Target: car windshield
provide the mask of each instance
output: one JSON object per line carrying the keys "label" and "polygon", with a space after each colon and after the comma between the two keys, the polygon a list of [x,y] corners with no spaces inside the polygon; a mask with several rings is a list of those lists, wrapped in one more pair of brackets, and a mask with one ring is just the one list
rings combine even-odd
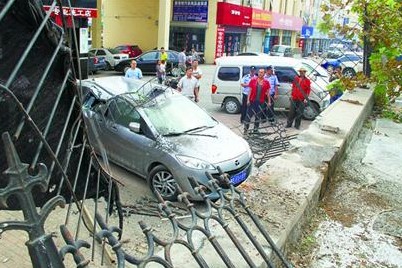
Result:
{"label": "car windshield", "polygon": [[185,134],[194,131],[216,126],[219,123],[211,117],[202,109],[193,102],[181,95],[178,95],[166,98],[162,96],[155,99],[150,105],[146,105],[143,109],[146,115],[160,135],[169,136]]}
{"label": "car windshield", "polygon": [[273,46],[272,51],[273,52],[284,52],[286,47],[282,46]]}
{"label": "car windshield", "polygon": [[111,48],[109,49],[108,49],[111,54],[118,54],[121,52],[117,49],[115,48]]}

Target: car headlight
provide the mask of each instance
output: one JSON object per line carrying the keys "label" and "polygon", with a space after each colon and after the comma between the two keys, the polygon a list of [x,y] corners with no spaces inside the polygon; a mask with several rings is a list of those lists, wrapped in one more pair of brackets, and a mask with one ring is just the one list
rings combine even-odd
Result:
{"label": "car headlight", "polygon": [[205,161],[195,158],[187,156],[180,155],[176,155],[177,159],[184,165],[190,168],[202,170],[203,169],[211,170],[215,170],[215,167],[211,164]]}

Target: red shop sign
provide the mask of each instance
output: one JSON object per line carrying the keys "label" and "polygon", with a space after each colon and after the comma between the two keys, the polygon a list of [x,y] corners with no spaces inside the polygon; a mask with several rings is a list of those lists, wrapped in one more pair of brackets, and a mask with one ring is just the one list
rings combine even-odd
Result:
{"label": "red shop sign", "polygon": [[246,27],[250,27],[252,18],[252,8],[233,4],[224,2],[217,2],[217,11],[216,24],[221,25],[226,25]]}
{"label": "red shop sign", "polygon": [[223,56],[224,55],[225,37],[225,29],[222,27],[218,27],[217,30],[216,45],[215,54],[215,58],[218,58]]}
{"label": "red shop sign", "polygon": [[[69,16],[85,18],[97,18],[97,9],[95,8],[86,8],[72,7],[71,9],[68,7],[62,7],[62,10],[57,6],[56,5],[52,12],[51,16],[56,17],[62,14],[65,16],[69,17]],[[51,6],[44,5],[43,7],[46,12],[48,12],[49,11]]]}

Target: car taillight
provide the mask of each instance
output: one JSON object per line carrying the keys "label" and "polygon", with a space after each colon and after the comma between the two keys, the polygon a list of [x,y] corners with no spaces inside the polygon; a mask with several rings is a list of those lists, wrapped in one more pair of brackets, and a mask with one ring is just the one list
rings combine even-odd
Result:
{"label": "car taillight", "polygon": [[99,61],[97,57],[94,57],[93,60],[94,60],[94,64],[97,64]]}
{"label": "car taillight", "polygon": [[212,95],[213,93],[214,95],[217,90],[217,86],[216,85],[212,85],[211,89],[212,91]]}

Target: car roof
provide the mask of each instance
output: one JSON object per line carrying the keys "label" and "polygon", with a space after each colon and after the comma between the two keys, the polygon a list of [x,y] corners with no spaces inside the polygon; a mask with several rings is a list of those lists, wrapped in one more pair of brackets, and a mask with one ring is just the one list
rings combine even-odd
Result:
{"label": "car roof", "polygon": [[107,100],[112,98],[116,96],[126,96],[126,99],[130,101],[135,106],[143,104],[150,100],[155,98],[163,93],[171,93],[169,94],[162,94],[165,96],[175,94],[175,91],[171,88],[157,84],[154,80],[147,81],[129,78],[118,76],[111,76],[107,77],[103,77],[87,79],[82,81],[82,86],[89,88],[94,95],[99,99],[103,100]]}
{"label": "car roof", "polygon": [[302,61],[302,59],[293,58],[289,57],[271,56],[267,55],[260,55],[258,56],[237,56],[223,57],[216,59],[216,64],[219,66],[251,66],[253,65],[258,66],[263,65],[284,66],[294,66],[300,64]]}

